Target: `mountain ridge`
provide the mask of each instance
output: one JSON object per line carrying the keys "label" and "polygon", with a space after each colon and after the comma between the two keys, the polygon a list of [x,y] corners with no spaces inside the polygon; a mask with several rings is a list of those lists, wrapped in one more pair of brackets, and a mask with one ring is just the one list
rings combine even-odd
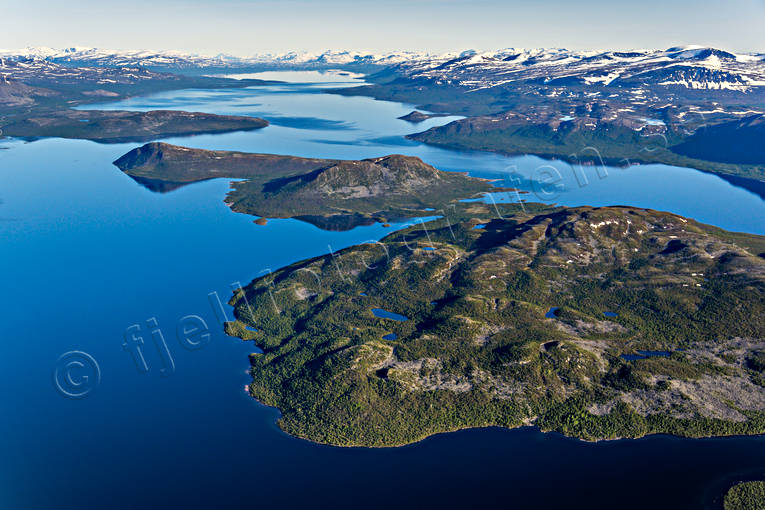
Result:
{"label": "mountain ridge", "polygon": [[601,64],[606,60],[628,64],[659,63],[662,59],[676,64],[691,63],[712,69],[724,63],[748,64],[757,68],[757,79],[743,80],[737,85],[731,82],[731,86],[742,88],[762,85],[762,65],[765,55],[760,53],[734,53],[710,47],[686,46],[664,50],[594,51],[568,50],[560,48],[508,48],[490,51],[467,50],[437,54],[412,51],[394,51],[380,53],[344,50],[327,50],[323,52],[295,52],[257,54],[250,56],[236,56],[224,54],[209,56],[177,51],[127,50],[113,50],[83,47],[56,49],[43,47],[14,50],[0,50],[0,58],[31,58],[69,65],[87,64],[116,67],[133,66],[181,69],[267,66],[280,67],[372,66],[381,68],[393,66],[406,75],[463,82],[470,87],[470,82],[454,74],[457,70],[464,73],[472,66],[491,66],[507,73],[519,66],[529,71],[538,63],[549,71],[556,71],[550,66],[561,66],[575,70],[586,71],[589,63],[590,71],[605,67]]}

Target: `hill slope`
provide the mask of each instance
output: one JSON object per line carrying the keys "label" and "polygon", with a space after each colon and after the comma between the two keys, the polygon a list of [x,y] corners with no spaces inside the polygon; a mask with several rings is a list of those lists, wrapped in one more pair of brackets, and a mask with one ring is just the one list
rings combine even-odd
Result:
{"label": "hill slope", "polygon": [[[634,163],[661,163],[695,168],[701,170],[761,181],[765,181],[765,154],[762,148],[765,144],[764,114],[700,128],[689,135],[685,130],[688,126],[673,122],[672,118],[647,122],[643,119],[614,115],[612,107],[598,103],[576,117],[564,117],[549,111],[539,114],[523,114],[508,112],[496,115],[475,117],[456,121],[408,137],[412,139],[435,145],[464,149],[493,151],[508,154],[532,154],[575,161],[591,161],[622,165]],[[661,112],[663,116],[670,116],[669,112]]]}

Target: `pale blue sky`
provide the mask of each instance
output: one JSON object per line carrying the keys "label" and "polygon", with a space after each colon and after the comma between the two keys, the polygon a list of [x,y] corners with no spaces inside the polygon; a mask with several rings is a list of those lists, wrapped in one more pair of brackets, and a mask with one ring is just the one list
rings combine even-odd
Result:
{"label": "pale blue sky", "polygon": [[152,0],[113,1],[0,0],[0,48],[8,49],[29,46],[92,46],[117,49],[172,49],[210,54],[222,52],[240,55],[297,50],[349,49],[379,51],[412,49],[436,52],[467,49],[494,49],[508,47],[564,47],[574,49],[664,48],[684,44],[709,45],[736,51],[765,51],[765,0],[646,0],[630,2],[595,0],[587,1],[541,0],[537,1],[493,0],[330,0],[318,1],[296,0]]}

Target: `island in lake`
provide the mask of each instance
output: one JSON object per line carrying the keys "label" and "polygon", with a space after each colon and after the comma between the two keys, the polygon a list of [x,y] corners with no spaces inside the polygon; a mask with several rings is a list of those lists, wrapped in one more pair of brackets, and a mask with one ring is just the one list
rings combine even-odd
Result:
{"label": "island in lake", "polygon": [[151,143],[132,150],[113,163],[138,182],[155,191],[169,191],[185,184],[215,178],[235,178],[244,180],[233,183],[226,201],[234,211],[267,218],[296,218],[329,230],[344,230],[377,222],[384,223],[395,219],[430,216],[461,199],[471,198],[487,192],[506,190],[493,186],[489,180],[469,177],[465,174],[441,171],[414,157],[395,155],[362,160],[332,160],[278,155],[193,149],[162,143]]}
{"label": "island in lake", "polygon": [[431,118],[447,116],[442,113],[440,114],[426,113],[415,110],[408,114],[398,117],[398,119],[407,121],[413,123],[418,123],[422,122]]}
{"label": "island in lake", "polygon": [[206,113],[166,110],[156,110],[144,112],[101,110],[58,110],[26,116],[4,126],[5,135],[28,139],[50,137],[85,139],[103,143],[141,142],[161,137],[196,135],[259,129],[267,126],[268,122],[262,119],[253,117],[220,115]]}
{"label": "island in lake", "polygon": [[692,437],[765,433],[765,237],[728,232],[672,214],[631,207],[553,208],[532,203],[493,207],[482,203],[459,203],[440,219],[393,233],[379,242],[361,245],[294,264],[254,281],[232,297],[236,320],[225,325],[227,333],[253,342],[262,352],[251,355],[251,396],[282,411],[279,426],[288,433],[317,442],[347,446],[393,446],[414,442],[431,435],[468,427],[533,425],[587,440],[639,437],[657,432]]}

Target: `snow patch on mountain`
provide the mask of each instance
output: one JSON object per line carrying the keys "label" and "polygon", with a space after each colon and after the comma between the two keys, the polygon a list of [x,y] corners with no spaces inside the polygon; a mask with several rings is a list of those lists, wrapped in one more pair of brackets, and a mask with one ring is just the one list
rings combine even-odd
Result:
{"label": "snow patch on mountain", "polygon": [[730,53],[722,50],[698,46],[685,46],[666,50],[602,51],[583,52],[560,49],[523,49],[509,48],[493,52],[476,53],[467,57],[440,56],[410,60],[397,65],[397,71],[411,79],[446,83],[472,90],[479,90],[498,86],[513,81],[539,81],[545,83],[564,82],[603,86],[621,86],[641,80],[665,86],[679,86],[692,89],[749,91],[765,80],[765,62],[762,55],[756,54],[747,55]]}

